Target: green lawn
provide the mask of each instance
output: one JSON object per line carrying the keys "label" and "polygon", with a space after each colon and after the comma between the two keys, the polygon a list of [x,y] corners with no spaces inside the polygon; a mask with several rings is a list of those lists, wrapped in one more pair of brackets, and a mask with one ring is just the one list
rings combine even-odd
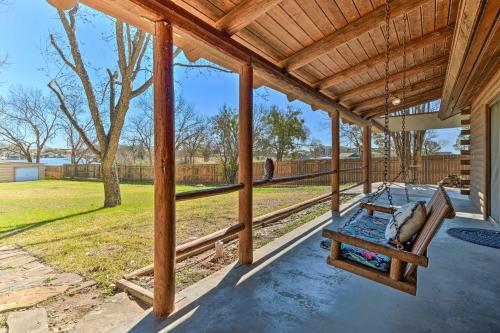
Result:
{"label": "green lawn", "polygon": [[[126,272],[148,265],[152,262],[153,234],[152,212],[153,204],[153,185],[121,184],[123,205],[115,208],[102,208],[103,192],[102,184],[98,182],[62,180],[44,180],[40,181],[17,183],[0,183],[0,244],[17,243],[26,247],[53,265],[63,270],[77,272],[97,281],[105,288],[109,286]],[[177,239],[179,244],[215,231],[235,223],[237,219],[237,192],[224,195],[177,203]],[[260,188],[254,190],[254,215],[257,216],[326,193],[330,188],[326,186]],[[196,189],[190,186],[177,186],[178,192]]]}

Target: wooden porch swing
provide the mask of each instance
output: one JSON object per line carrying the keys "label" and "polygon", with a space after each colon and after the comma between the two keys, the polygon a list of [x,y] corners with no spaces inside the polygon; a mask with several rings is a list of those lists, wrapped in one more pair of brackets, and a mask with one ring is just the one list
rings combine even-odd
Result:
{"label": "wooden porch swing", "polygon": [[[384,116],[385,121],[384,132],[384,181],[376,192],[368,196],[366,201],[360,204],[360,208],[339,231],[324,229],[323,236],[331,240],[330,254],[327,259],[328,264],[412,295],[416,295],[417,283],[417,266],[428,267],[427,249],[434,236],[439,229],[445,218],[453,218],[455,213],[452,203],[443,186],[439,185],[433,196],[426,205],[426,219],[419,232],[414,236],[410,246],[403,249],[401,245],[397,248],[387,244],[376,243],[364,238],[353,236],[344,232],[344,228],[350,224],[360,223],[372,216],[374,212],[389,214],[394,218],[395,209],[393,205],[390,187],[393,182],[402,175],[404,178],[407,203],[411,203],[407,187],[408,169],[407,161],[402,160],[400,174],[393,180],[388,182],[388,163],[390,152],[389,110],[389,28],[390,2],[387,0],[385,16],[385,93]],[[342,255],[342,244],[348,245],[390,257],[390,265],[388,273],[351,260]],[[403,92],[406,87],[406,35],[407,17],[405,13],[405,26],[403,42]],[[390,207],[373,204],[379,197],[386,192]],[[402,131],[405,132],[405,116],[408,110],[404,109],[402,117]],[[403,139],[403,152],[402,156],[406,156],[407,142]],[[367,211],[366,215],[358,216],[365,210]]]}

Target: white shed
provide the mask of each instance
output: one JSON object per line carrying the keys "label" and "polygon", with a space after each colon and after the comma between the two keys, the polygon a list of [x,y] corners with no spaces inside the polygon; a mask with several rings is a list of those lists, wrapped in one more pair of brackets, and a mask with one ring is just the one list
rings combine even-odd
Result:
{"label": "white shed", "polygon": [[30,181],[35,180],[44,179],[45,173],[45,165],[43,164],[30,163],[20,162],[0,162],[0,182],[7,182]]}

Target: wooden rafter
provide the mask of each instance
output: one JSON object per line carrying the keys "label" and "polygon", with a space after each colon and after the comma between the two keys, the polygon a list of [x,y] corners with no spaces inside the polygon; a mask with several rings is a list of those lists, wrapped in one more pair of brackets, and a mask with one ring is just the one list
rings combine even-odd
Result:
{"label": "wooden rafter", "polygon": [[[289,71],[295,70],[311,62],[321,56],[331,51],[337,47],[353,39],[382,25],[385,21],[385,6],[381,6],[366,15],[339,29],[319,40],[306,47],[279,63],[279,66]],[[393,0],[391,3],[391,15],[392,19],[419,7],[428,0]]]}
{"label": "wooden rafter", "polygon": [[[405,103],[403,103],[397,106],[390,105],[389,109],[389,113],[394,113],[402,110],[406,108],[414,107],[414,106],[435,100],[440,98],[443,90],[443,88],[439,87],[408,98]],[[384,114],[384,105],[370,110],[362,114],[363,117],[370,118],[376,117]]]}
{"label": "wooden rafter", "polygon": [[[316,83],[315,86],[322,90],[326,89],[336,84],[349,79],[353,76],[366,71],[373,67],[383,63],[385,59],[385,54],[381,54],[363,61],[352,67],[346,69]],[[434,43],[445,39],[453,35],[454,27],[455,26],[451,25],[425,35],[424,36],[411,41],[407,43],[406,48],[407,52],[411,52],[421,48],[426,47]],[[390,50],[390,61],[403,56],[404,49],[401,45]]]}
{"label": "wooden rafter", "polygon": [[185,10],[171,1],[147,0],[130,0],[126,1],[106,0],[80,0],[93,8],[104,2],[111,7],[108,14],[121,19],[117,14],[125,8],[134,8],[135,12],[148,13],[143,16],[149,20],[155,20],[168,19],[174,26],[174,30],[181,38],[185,35],[198,41],[200,46],[204,45],[212,51],[220,54],[240,65],[252,63],[255,75],[265,81],[267,85],[278,87],[281,92],[295,96],[300,96],[301,100],[308,104],[313,105],[327,112],[339,111],[342,118],[359,125],[371,125],[371,122],[359,117],[346,108],[301,80],[283,71],[276,65],[228,36],[211,25]]}
{"label": "wooden rafter", "polygon": [[[437,84],[438,85],[443,86],[444,80],[444,74],[440,74],[425,80],[419,81],[404,88],[399,89],[391,92],[391,94],[401,98],[404,93],[407,97],[411,96],[412,92],[420,91],[423,89],[435,88]],[[359,113],[371,108],[379,106],[384,104],[385,98],[383,94],[382,95],[362,101],[352,108],[352,112]]]}
{"label": "wooden rafter", "polygon": [[[440,66],[447,64],[448,54],[441,56],[413,67],[406,69],[406,77],[408,78],[414,75],[421,73],[426,72]],[[339,100],[342,102],[358,96],[369,91],[379,88],[384,85],[385,81],[383,77],[382,79],[376,80],[351,90],[345,92],[339,96]],[[402,70],[395,73],[391,74],[389,78],[389,82],[390,84],[403,79],[405,72]]]}
{"label": "wooden rafter", "polygon": [[215,23],[215,27],[229,35],[233,35],[243,29],[254,21],[259,17],[280,3],[283,0],[244,0],[232,9]]}

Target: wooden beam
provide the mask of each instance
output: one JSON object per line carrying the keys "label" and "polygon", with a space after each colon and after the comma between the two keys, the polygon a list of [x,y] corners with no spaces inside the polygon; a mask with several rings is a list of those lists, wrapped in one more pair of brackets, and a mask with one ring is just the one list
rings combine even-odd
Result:
{"label": "wooden beam", "polygon": [[332,147],[331,169],[338,171],[331,175],[332,204],[332,211],[338,212],[340,208],[340,138],[339,115],[338,111],[331,114]]}
{"label": "wooden beam", "polygon": [[76,0],[47,0],[48,3],[56,8],[60,10],[67,10],[71,8],[77,4],[79,2]]}
{"label": "wooden beam", "polygon": [[239,169],[238,173],[239,177],[239,183],[244,184],[244,188],[239,192],[239,210],[238,208],[239,223],[244,225],[244,229],[239,234],[239,260],[241,264],[251,264],[253,260],[252,195],[252,183],[253,177],[252,173],[253,165],[253,141],[252,137],[253,127],[253,68],[251,64],[246,64],[241,67],[239,85]]}
{"label": "wooden beam", "polygon": [[[361,62],[354,66],[346,69],[316,83],[315,86],[322,90],[324,90],[336,84],[349,79],[353,76],[367,71],[375,66],[383,63],[385,59],[385,54],[381,54]],[[411,52],[447,38],[453,35],[454,27],[455,26],[451,25],[437,30],[422,37],[409,41],[406,46],[407,52]],[[391,61],[403,56],[404,49],[401,45],[400,46],[390,49],[389,55]]]}
{"label": "wooden beam", "polygon": [[[357,97],[361,94],[377,89],[383,86],[385,82],[385,78],[381,78],[381,79],[370,82],[366,84],[345,92],[339,96],[339,101],[344,102],[352,98]],[[412,76],[422,72],[426,72],[431,70],[435,68],[446,64],[448,57],[449,56],[445,55],[406,69],[406,75],[407,79]],[[398,81],[402,80],[405,73],[401,70],[400,72],[394,73],[389,76],[389,84],[392,84]]]}
{"label": "wooden beam", "polygon": [[[321,56],[333,50],[337,47],[374,29],[385,23],[385,6],[379,6],[378,8],[330,34],[306,47],[284,60],[280,62],[279,66],[289,71],[295,70],[311,62]],[[391,3],[391,17],[392,19],[419,7],[429,0],[393,0]]]}
{"label": "wooden beam", "polygon": [[443,101],[440,107],[440,118],[445,119],[460,112],[460,110],[471,105],[472,101],[485,86],[490,79],[494,79],[494,75],[500,70],[500,2],[493,0],[487,1],[462,1],[462,6],[458,18],[457,26],[461,33],[455,35],[450,58],[450,65],[447,74],[443,96]]}
{"label": "wooden beam", "polygon": [[365,126],[362,133],[363,145],[363,168],[364,166],[363,173],[363,179],[364,183],[363,192],[367,194],[371,193],[372,189],[371,168],[371,127]]}
{"label": "wooden beam", "polygon": [[[412,93],[419,91],[423,89],[436,88],[436,85],[443,86],[445,76],[441,74],[430,78],[426,80],[420,81],[403,88],[390,92],[391,95],[397,96],[402,99],[404,93],[406,98],[411,96]],[[384,104],[385,100],[385,95],[379,95],[379,96],[365,100],[360,102],[352,108],[352,111],[358,113]]]}
{"label": "wooden beam", "polygon": [[281,0],[244,0],[237,5],[215,23],[215,27],[228,35],[233,35],[243,29],[254,21],[259,17],[283,1]]}
{"label": "wooden beam", "polygon": [[165,316],[174,311],[175,289],[175,249],[176,245],[175,232],[175,148],[174,91],[173,68],[173,33],[171,23],[160,21],[155,24],[156,30],[153,49],[154,69],[153,75],[154,83],[154,169],[154,286],[154,299],[153,303],[154,313],[158,316]]}
{"label": "wooden beam", "polygon": [[[129,0],[123,2],[130,3],[150,12],[149,16],[167,19],[175,25],[177,31],[181,34],[186,34],[200,41],[200,44],[206,44],[213,52],[217,52],[237,62],[241,65],[252,63],[255,75],[261,78],[268,84],[287,94],[300,97],[302,101],[310,105],[314,105],[329,113],[336,111],[340,112],[340,117],[355,124],[362,126],[371,124],[366,120],[361,118],[329,97],[318,91],[307,83],[287,73],[283,72],[281,68],[241,44],[171,1],[147,0]],[[122,2],[113,1],[116,6],[120,6]],[[97,0],[82,0],[88,2]]]}
{"label": "wooden beam", "polygon": [[[414,107],[414,106],[435,100],[440,99],[442,92],[442,87],[436,88],[418,95],[413,96],[407,99],[407,102],[401,104],[397,106],[390,105],[389,109],[389,113],[394,113],[402,110],[406,108]],[[367,118],[371,118],[379,116],[384,114],[384,105],[371,110],[368,112],[361,114]]]}

